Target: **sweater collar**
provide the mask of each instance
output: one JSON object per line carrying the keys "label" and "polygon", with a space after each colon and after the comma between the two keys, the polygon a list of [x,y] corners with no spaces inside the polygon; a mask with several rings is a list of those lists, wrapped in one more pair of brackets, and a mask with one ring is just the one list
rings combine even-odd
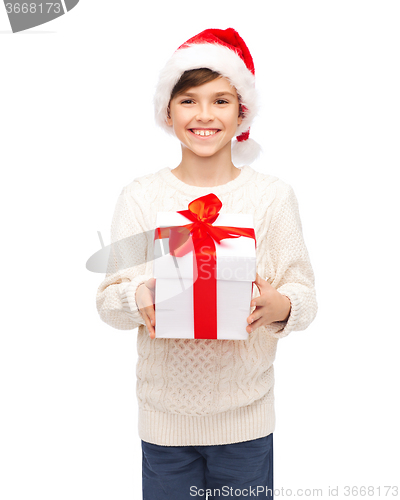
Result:
{"label": "sweater collar", "polygon": [[221,185],[206,187],[189,185],[180,180],[172,173],[172,169],[168,167],[163,168],[158,172],[164,182],[175,189],[188,195],[199,196],[212,192],[218,196],[232,191],[244,185],[255,172],[252,167],[245,165],[247,166],[240,167],[241,172],[236,178],[229,182]]}

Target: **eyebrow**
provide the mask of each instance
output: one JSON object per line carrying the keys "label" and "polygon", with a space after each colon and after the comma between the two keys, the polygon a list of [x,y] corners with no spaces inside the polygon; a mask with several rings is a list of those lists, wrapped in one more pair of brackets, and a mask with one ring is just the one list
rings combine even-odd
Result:
{"label": "eyebrow", "polygon": [[[225,92],[218,92],[214,94],[214,97],[217,97],[227,95],[231,95],[232,97],[236,97],[235,95],[227,91]],[[198,94],[194,93],[184,92],[186,93],[180,94],[182,95],[192,97],[194,97]]]}

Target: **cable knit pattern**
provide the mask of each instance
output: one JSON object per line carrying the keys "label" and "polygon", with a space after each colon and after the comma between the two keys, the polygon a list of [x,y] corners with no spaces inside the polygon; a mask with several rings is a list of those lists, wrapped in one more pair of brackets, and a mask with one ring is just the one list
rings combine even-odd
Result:
{"label": "cable knit pattern", "polygon": [[[275,358],[278,339],[286,336],[293,330],[304,330],[313,320],[317,312],[313,272],[303,237],[297,200],[291,186],[276,177],[255,171],[249,166],[243,166],[237,178],[223,185],[212,187],[198,187],[183,183],[166,167],[157,172],[137,178],[124,187],[118,199],[112,222],[111,239],[113,245],[106,276],[97,291],[97,308],[101,319],[112,327],[123,330],[138,328],[137,347],[138,353],[136,390],[139,406],[139,435],[142,440],[164,446],[215,445],[252,440],[272,433],[275,427],[273,362]],[[257,272],[281,293],[291,300],[291,310],[288,320],[257,328],[246,340],[167,339],[162,338],[150,339],[149,333],[135,302],[136,287],[153,276],[153,240],[157,212],[185,210],[192,200],[213,192],[223,203],[220,213],[240,213],[253,214],[257,246]],[[259,296],[258,288],[253,285],[253,298]]]}

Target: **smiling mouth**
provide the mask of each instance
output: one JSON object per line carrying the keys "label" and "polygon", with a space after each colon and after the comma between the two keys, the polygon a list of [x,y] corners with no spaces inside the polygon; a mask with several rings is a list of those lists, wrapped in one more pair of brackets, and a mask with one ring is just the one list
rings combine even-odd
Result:
{"label": "smiling mouth", "polygon": [[214,136],[221,130],[219,129],[189,129],[190,132],[197,137],[206,138]]}

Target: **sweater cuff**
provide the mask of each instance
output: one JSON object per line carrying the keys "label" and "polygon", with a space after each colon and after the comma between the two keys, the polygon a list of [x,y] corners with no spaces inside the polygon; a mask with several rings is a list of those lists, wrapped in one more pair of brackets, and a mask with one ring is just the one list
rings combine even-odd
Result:
{"label": "sweater cuff", "polygon": [[297,325],[300,314],[300,299],[294,291],[285,291],[279,292],[285,296],[289,299],[291,303],[291,307],[289,316],[286,321],[281,321],[275,322],[267,326],[270,331],[271,336],[277,338],[281,338],[287,336],[291,331],[295,330]]}
{"label": "sweater cuff", "polygon": [[135,299],[137,288],[143,283],[152,277],[151,275],[138,275],[129,282],[124,283],[124,286],[119,289],[122,305],[124,310],[129,316],[132,320],[140,324],[144,325],[146,324],[139,310]]}

